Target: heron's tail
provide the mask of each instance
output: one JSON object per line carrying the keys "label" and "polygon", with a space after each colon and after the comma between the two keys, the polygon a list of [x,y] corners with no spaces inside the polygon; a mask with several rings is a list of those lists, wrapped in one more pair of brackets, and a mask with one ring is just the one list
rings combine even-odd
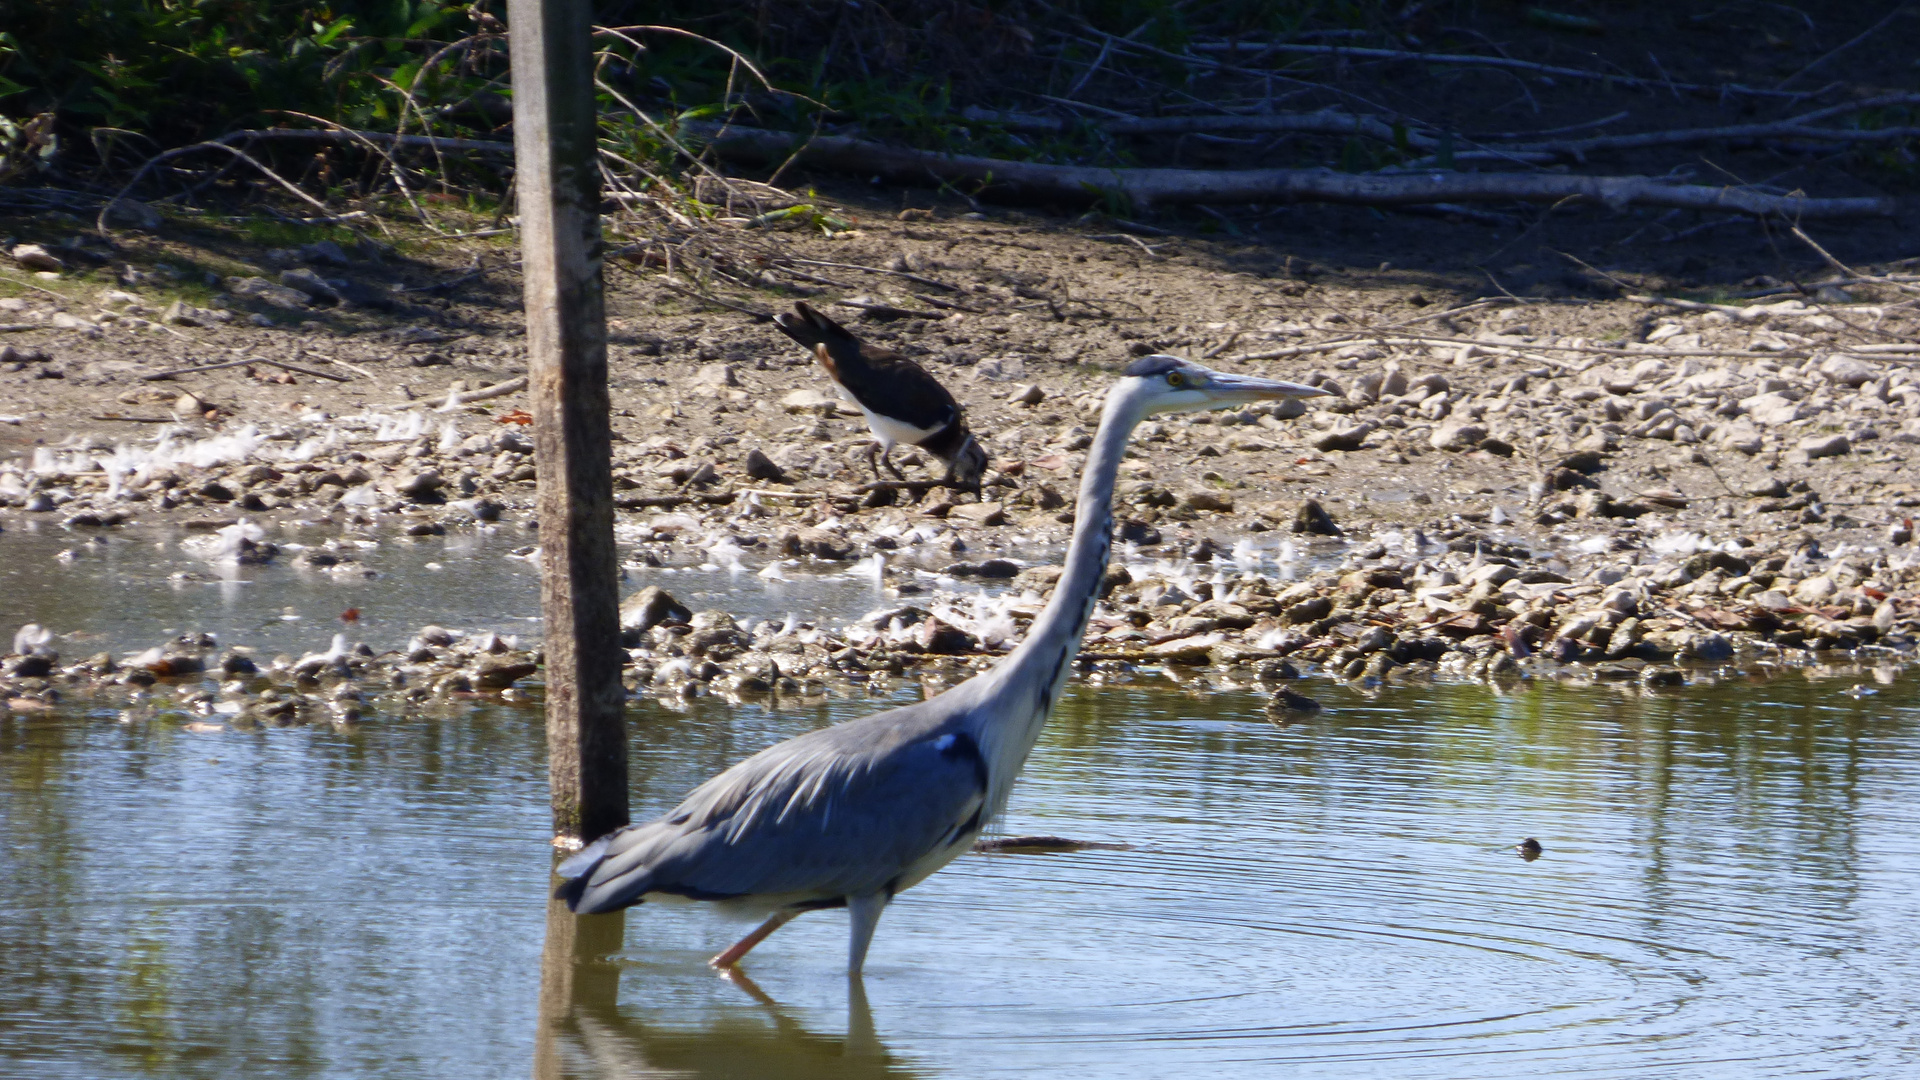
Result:
{"label": "heron's tail", "polygon": [[578,910],[581,898],[592,880],[593,873],[605,858],[611,841],[618,832],[600,838],[561,862],[555,872],[565,879],[553,894],[554,898],[565,900],[571,910]]}

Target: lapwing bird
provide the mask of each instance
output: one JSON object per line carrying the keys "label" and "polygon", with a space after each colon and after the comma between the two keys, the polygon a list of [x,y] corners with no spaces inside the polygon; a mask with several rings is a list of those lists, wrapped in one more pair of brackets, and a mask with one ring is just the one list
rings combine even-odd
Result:
{"label": "lapwing bird", "polygon": [[774,321],[783,332],[811,351],[845,398],[860,408],[877,442],[878,463],[871,462],[877,479],[881,462],[897,479],[906,479],[888,458],[893,447],[905,443],[929,452],[947,464],[946,484],[979,490],[989,457],[969,430],[957,400],[923,367],[900,353],[868,344],[804,302],[795,302],[796,315],[778,314]]}

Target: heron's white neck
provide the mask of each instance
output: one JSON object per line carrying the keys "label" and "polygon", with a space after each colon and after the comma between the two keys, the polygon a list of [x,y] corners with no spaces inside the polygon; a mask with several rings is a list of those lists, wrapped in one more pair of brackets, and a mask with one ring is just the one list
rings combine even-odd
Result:
{"label": "heron's white neck", "polygon": [[1111,550],[1113,519],[1112,502],[1118,469],[1133,429],[1147,413],[1141,380],[1126,379],[1116,384],[1107,396],[1100,425],[1089,448],[1075,511],[1075,526],[1062,573],[1046,607],[1033,622],[1023,643],[987,676],[993,683],[987,693],[999,700],[992,712],[1000,722],[981,734],[991,779],[990,816],[997,816],[1014,779],[1036,740],[1056,697],[1066,681],[1099,593]]}
{"label": "heron's white neck", "polygon": [[1065,645],[1069,662],[1078,649],[1109,561],[1114,521],[1112,502],[1119,466],[1133,430],[1144,416],[1144,403],[1133,390],[1133,380],[1127,380],[1109,394],[1098,429],[1089,448],[1075,511],[1075,525],[1062,572],[1045,610],[1034,620],[1027,637],[1014,656],[1026,654],[1049,660]]}

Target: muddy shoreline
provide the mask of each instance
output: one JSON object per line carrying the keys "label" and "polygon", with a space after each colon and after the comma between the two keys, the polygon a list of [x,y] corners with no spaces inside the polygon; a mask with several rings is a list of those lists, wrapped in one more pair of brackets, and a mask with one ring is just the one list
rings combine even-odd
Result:
{"label": "muddy shoreline", "polygon": [[[1121,565],[1086,641],[1087,667],[1208,666],[1274,679],[1300,670],[1370,680],[1452,673],[1500,678],[1574,664],[1656,683],[1683,677],[1672,664],[1910,657],[1920,624],[1920,558],[1912,539],[1920,376],[1902,345],[1916,329],[1898,286],[1831,286],[1811,295],[1692,305],[1562,296],[1483,295],[1449,272],[1353,274],[1204,237],[1117,239],[1024,216],[885,215],[868,210],[852,233],[792,240],[824,282],[807,293],[859,332],[912,354],[952,388],[995,461],[982,494],[873,486],[864,422],[772,326],[610,270],[616,490],[629,588],[668,584],[649,569],[722,563],[769,575],[804,566],[868,567],[893,605],[845,627],[740,625],[725,611],[633,619],[631,686],[648,694],[796,691],[872,673],[960,672],[1008,648],[1045,594],[1070,525],[1077,470],[1107,380],[1133,356],[1163,350],[1334,390],[1323,406],[1176,417],[1143,424],[1119,484]],[[457,255],[395,263],[333,247],[253,252],[254,274],[228,273],[201,303],[188,303],[153,264],[124,263],[114,284],[56,276],[4,302],[8,333],[0,443],[0,530],[61,527],[80,545],[110,543],[129,526],[178,529],[195,559],[285,560],[314,573],[355,574],[357,541],[530,527],[535,469],[515,378],[525,374],[510,274],[440,294],[401,291],[457,271]],[[415,638],[329,656],[315,671],[440,695],[484,689],[533,656],[477,637]],[[58,663],[9,659],[7,696],[29,703],[66,684],[138,684],[169,656],[79,659],[53,639]],[[248,660],[301,686],[311,657]],[[191,651],[208,670],[234,656],[225,643]],[[911,477],[935,477],[932,462],[898,454]]]}

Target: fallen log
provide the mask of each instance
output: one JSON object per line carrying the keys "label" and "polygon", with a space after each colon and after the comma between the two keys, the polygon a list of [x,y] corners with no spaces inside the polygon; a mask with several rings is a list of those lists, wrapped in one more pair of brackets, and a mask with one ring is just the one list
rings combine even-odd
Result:
{"label": "fallen log", "polygon": [[1440,203],[1585,200],[1619,210],[1632,205],[1805,218],[1888,215],[1895,211],[1891,198],[1815,198],[1770,194],[1737,188],[1673,183],[1645,177],[1599,177],[1554,173],[1464,173],[1447,171],[1349,174],[1320,169],[1199,170],[1072,166],[1010,161],[899,148],[841,136],[801,136],[767,129],[710,128],[709,148],[722,159],[763,164],[794,158],[805,166],[886,178],[901,183],[939,182],[968,185],[976,196],[1013,201],[1124,202],[1131,205],[1326,202],[1384,206]]}

